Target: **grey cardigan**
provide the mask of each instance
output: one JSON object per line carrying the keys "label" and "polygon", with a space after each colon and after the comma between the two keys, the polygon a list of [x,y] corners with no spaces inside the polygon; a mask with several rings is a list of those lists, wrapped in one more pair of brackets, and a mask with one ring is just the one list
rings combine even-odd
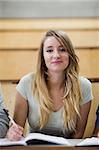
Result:
{"label": "grey cardigan", "polygon": [[0,138],[3,137],[5,137],[8,129],[9,127],[9,119],[7,113],[4,108],[3,103],[3,98],[2,93],[0,88]]}

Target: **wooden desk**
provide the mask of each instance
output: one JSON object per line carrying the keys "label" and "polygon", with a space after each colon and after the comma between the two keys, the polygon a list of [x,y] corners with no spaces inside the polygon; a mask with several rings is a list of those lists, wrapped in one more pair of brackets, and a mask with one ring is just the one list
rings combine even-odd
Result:
{"label": "wooden desk", "polygon": [[99,150],[99,149],[98,145],[97,147],[72,147],[58,146],[54,145],[56,146],[18,146],[4,147],[0,147],[0,150],[13,150],[11,149],[16,150]]}

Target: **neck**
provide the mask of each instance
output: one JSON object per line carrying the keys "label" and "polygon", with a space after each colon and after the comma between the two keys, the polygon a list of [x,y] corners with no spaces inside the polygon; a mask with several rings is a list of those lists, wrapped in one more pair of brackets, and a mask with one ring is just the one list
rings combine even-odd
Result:
{"label": "neck", "polygon": [[55,89],[53,88],[58,89],[59,89],[63,87],[64,83],[64,81],[65,77],[63,73],[55,73],[53,74],[49,73],[48,81],[48,85],[50,89]]}

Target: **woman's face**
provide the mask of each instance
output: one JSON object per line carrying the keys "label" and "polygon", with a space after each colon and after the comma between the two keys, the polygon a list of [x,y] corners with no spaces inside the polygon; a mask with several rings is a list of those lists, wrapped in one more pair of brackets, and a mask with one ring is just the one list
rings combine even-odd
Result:
{"label": "woman's face", "polygon": [[49,37],[45,40],[43,50],[43,54],[46,66],[48,68],[48,72],[63,72],[67,67],[69,63],[69,56],[67,50],[65,49],[64,48],[55,37],[51,36]]}

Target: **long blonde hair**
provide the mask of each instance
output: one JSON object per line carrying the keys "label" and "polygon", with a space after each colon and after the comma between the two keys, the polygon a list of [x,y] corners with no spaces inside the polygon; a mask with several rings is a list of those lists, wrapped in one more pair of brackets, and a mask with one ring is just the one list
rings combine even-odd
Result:
{"label": "long blonde hair", "polygon": [[33,84],[33,93],[36,97],[38,100],[40,104],[40,129],[42,129],[46,124],[48,120],[50,114],[54,109],[52,100],[49,94],[48,88],[47,85],[47,68],[44,60],[43,53],[43,48],[45,40],[50,36],[54,36],[61,44],[67,51],[69,55],[69,64],[67,68],[65,70],[65,86],[64,105],[63,117],[64,121],[64,129],[74,131],[76,127],[76,125],[77,117],[80,116],[79,110],[79,106],[81,98],[80,86],[79,81],[79,71],[78,58],[75,53],[74,49],[70,40],[64,31],[61,31],[49,30],[45,35],[41,43],[39,50],[37,66],[37,69],[35,77]]}

